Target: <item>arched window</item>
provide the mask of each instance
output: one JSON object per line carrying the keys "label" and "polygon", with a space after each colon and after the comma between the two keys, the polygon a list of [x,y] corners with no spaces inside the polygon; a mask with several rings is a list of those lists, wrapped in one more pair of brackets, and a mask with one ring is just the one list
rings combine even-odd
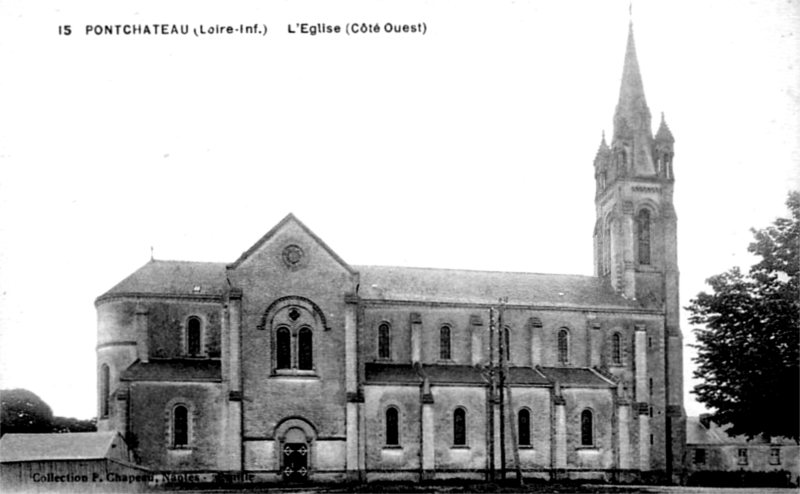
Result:
{"label": "arched window", "polygon": [[603,236],[603,242],[602,265],[602,274],[609,274],[611,271],[611,231],[610,226],[606,226]]}
{"label": "arched window", "polygon": [[276,335],[276,359],[277,369],[287,369],[291,368],[291,336],[288,328],[283,327],[278,329]]}
{"label": "arched window", "polygon": [[594,444],[593,437],[593,418],[591,410],[585,409],[581,414],[581,446],[591,446]]}
{"label": "arched window", "polygon": [[510,329],[506,327],[503,332],[504,342],[503,340],[504,346],[504,355],[506,362],[509,362],[511,354],[510,349]]}
{"label": "arched window", "polygon": [[440,329],[440,360],[451,360],[451,334],[450,327],[446,326],[442,326]]}
{"label": "arched window", "polygon": [[518,427],[519,431],[518,436],[519,446],[531,446],[531,435],[530,412],[528,409],[521,409],[518,414]]}
{"label": "arched window", "polygon": [[454,446],[466,446],[466,411],[462,408],[458,408],[454,411],[453,420],[453,442]]}
{"label": "arched window", "polygon": [[172,426],[173,424],[173,447],[184,447],[188,445],[188,410],[186,406],[182,405],[178,405],[173,408]]}
{"label": "arched window", "polygon": [[650,242],[650,212],[646,209],[642,209],[639,213],[637,220],[638,252],[639,264],[649,265],[651,261]]}
{"label": "arched window", "polygon": [[201,354],[201,322],[199,318],[195,317],[190,317],[187,322],[187,354],[191,356],[196,356]]}
{"label": "arched window", "polygon": [[381,359],[391,359],[390,334],[390,328],[388,324],[382,322],[378,329],[378,357]]}
{"label": "arched window", "polygon": [[389,407],[386,411],[386,445],[391,446],[399,445],[399,413],[396,407]]}
{"label": "arched window", "polygon": [[558,333],[558,361],[563,364],[568,363],[569,359],[569,336],[568,331],[563,327]]}
{"label": "arched window", "polygon": [[302,370],[313,370],[313,335],[310,328],[304,327],[299,330],[298,337],[298,368]]}
{"label": "arched window", "polygon": [[109,414],[110,404],[110,372],[108,364],[103,364],[101,368],[101,377],[100,375],[101,383],[101,416],[106,418]]}
{"label": "arched window", "polygon": [[[262,324],[256,327],[261,330],[266,329],[267,323],[274,334],[274,345],[270,356],[272,360],[272,368],[277,375],[285,376],[296,375],[311,375],[315,370],[314,363],[320,357],[314,353],[320,349],[314,346],[314,336],[318,328],[331,329],[326,326],[324,315],[318,307],[311,301],[297,297],[285,297],[274,302],[267,310],[262,318]],[[280,308],[274,310],[276,306]]]}
{"label": "arched window", "polygon": [[613,363],[618,365],[622,364],[622,341],[620,333],[614,333],[612,337],[612,359]]}

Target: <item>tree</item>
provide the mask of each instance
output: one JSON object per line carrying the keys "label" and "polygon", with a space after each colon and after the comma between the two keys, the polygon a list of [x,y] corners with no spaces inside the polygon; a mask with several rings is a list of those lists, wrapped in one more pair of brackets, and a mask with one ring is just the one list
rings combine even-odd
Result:
{"label": "tree", "polygon": [[53,416],[52,410],[39,396],[26,389],[14,389],[0,391],[0,433],[44,433],[51,432]]}
{"label": "tree", "polygon": [[52,425],[52,432],[59,433],[86,432],[93,432],[97,430],[96,425],[96,421],[93,419],[83,420],[71,417],[65,417],[57,416],[53,418]]}
{"label": "tree", "polygon": [[97,430],[95,419],[83,420],[54,416],[50,406],[34,393],[25,389],[0,390],[0,435],[7,433],[47,433],[92,432]]}
{"label": "tree", "polygon": [[790,192],[787,202],[791,217],[778,219],[770,227],[760,230],[751,229],[755,238],[747,250],[762,259],[745,274],[737,267],[707,280],[713,293],[702,292],[689,302],[690,323],[705,326],[694,329],[698,343],[694,346],[698,351],[694,376],[702,380],[693,390],[700,401],[714,410],[713,417],[717,423],[732,425],[729,432],[736,435],[743,434],[751,438],[757,435],[780,436],[798,440],[800,425],[800,323],[800,192]]}

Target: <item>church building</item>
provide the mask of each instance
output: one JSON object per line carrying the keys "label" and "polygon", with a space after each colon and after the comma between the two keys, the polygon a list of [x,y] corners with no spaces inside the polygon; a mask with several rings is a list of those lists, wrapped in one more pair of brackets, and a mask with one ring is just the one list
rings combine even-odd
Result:
{"label": "church building", "polygon": [[[593,234],[594,276],[350,265],[291,213],[232,263],[152,260],[97,299],[98,429],[119,432],[129,440],[143,466],[159,472],[246,474],[263,481],[418,480],[458,478],[486,479],[504,463],[510,473],[518,466],[525,477],[670,481],[680,474],[686,440],[679,313],[676,216],[673,204],[673,137],[663,118],[653,136],[631,26],[610,143],[604,136],[594,159],[596,221]],[[506,386],[496,385],[502,368]]]}

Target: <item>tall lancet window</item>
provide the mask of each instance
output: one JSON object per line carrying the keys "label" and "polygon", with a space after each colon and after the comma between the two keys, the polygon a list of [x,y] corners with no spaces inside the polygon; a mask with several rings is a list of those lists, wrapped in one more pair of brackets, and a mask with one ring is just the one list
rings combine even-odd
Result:
{"label": "tall lancet window", "polygon": [[649,265],[651,261],[650,248],[651,250],[650,227],[650,212],[646,209],[642,209],[639,213],[637,221],[638,237],[638,253],[639,263],[645,265]]}
{"label": "tall lancet window", "polygon": [[586,408],[581,414],[581,446],[592,446],[594,443],[593,419],[592,412]]}
{"label": "tall lancet window", "polygon": [[451,360],[451,339],[450,328],[447,326],[442,326],[440,329],[440,360]]}
{"label": "tall lancet window", "polygon": [[563,327],[558,333],[558,359],[559,363],[564,364],[569,363],[569,336],[568,331]]}
{"label": "tall lancet window", "polygon": [[503,332],[504,338],[504,355],[506,362],[509,362],[511,354],[510,349],[510,329],[505,327]]}
{"label": "tall lancet window", "polygon": [[304,327],[299,330],[298,335],[298,368],[301,370],[313,370],[313,335],[311,329]]}
{"label": "tall lancet window", "polygon": [[187,354],[191,356],[197,356],[201,354],[201,323],[199,318],[195,317],[188,318],[187,327]]}
{"label": "tall lancet window", "polygon": [[386,445],[391,446],[399,445],[399,422],[398,418],[399,413],[397,408],[393,407],[389,407],[386,411]]}
{"label": "tall lancet window", "polygon": [[459,407],[454,411],[453,420],[453,426],[454,430],[453,435],[453,446],[466,446],[466,413],[464,409]]}
{"label": "tall lancet window", "polygon": [[521,409],[518,413],[518,441],[520,446],[531,446],[531,442],[530,411],[527,409]]}
{"label": "tall lancet window", "polygon": [[613,364],[618,365],[622,365],[622,342],[620,333],[617,332],[612,335],[612,360]]}
{"label": "tall lancet window", "polygon": [[378,329],[378,357],[381,359],[385,359],[387,360],[391,358],[390,337],[390,326],[386,323],[381,323]]}
{"label": "tall lancet window", "polygon": [[186,406],[182,405],[176,405],[173,410],[173,447],[186,447],[188,444],[188,410]]}
{"label": "tall lancet window", "polygon": [[110,405],[110,373],[108,364],[103,364],[101,368],[101,417],[106,417],[109,415]]}
{"label": "tall lancet window", "polygon": [[611,270],[611,231],[610,226],[606,226],[604,230],[602,243],[603,247],[602,258],[602,274],[607,275]]}
{"label": "tall lancet window", "polygon": [[291,335],[288,328],[282,327],[277,330],[276,338],[277,348],[276,364],[277,369],[289,369],[291,366]]}

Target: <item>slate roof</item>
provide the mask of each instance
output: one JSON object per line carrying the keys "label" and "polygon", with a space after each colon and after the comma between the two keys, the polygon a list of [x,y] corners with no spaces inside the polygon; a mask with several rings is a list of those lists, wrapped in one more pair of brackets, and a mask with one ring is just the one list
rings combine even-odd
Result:
{"label": "slate roof", "polygon": [[768,440],[764,437],[760,435],[749,439],[745,436],[739,436],[729,435],[727,432],[731,425],[725,425],[721,426],[710,420],[708,427],[704,426],[699,417],[693,416],[688,416],[686,422],[686,436],[687,444],[694,445],[739,445],[778,444],[797,445],[793,440],[780,437],[775,437]]}
{"label": "slate roof", "polygon": [[179,382],[221,382],[221,364],[219,360],[203,359],[153,359],[146,363],[137,360],[121,373],[120,381],[156,381]]}
{"label": "slate roof", "polygon": [[626,299],[614,291],[608,282],[602,278],[590,276],[483,271],[398,267],[367,266],[353,266],[360,274],[359,294],[363,299],[421,302],[440,302],[486,304],[496,304],[499,296],[507,297],[510,305],[517,304],[551,306],[640,307],[636,301]]}
{"label": "slate roof", "polygon": [[413,368],[412,365],[375,363],[365,363],[365,381],[368,383],[396,383],[400,384],[411,383],[421,383],[422,379]]}
{"label": "slate roof", "polygon": [[[132,274],[108,291],[98,299],[117,294],[152,294],[175,295],[222,295],[227,288],[226,275],[226,263],[151,260]],[[194,289],[199,286],[201,291],[195,293]]]}
{"label": "slate roof", "polygon": [[431,384],[486,384],[486,381],[481,375],[480,371],[474,367],[462,365],[424,365],[423,370],[428,377]]}
{"label": "slate roof", "polygon": [[[510,367],[507,376],[509,384],[519,384],[549,386],[556,382],[567,387],[611,387],[615,385],[587,368],[519,367]],[[423,381],[411,364],[365,363],[365,378],[367,384],[419,384]],[[423,372],[428,377],[431,384],[486,384],[480,370],[472,366],[458,365],[423,365]]]}
{"label": "slate roof", "polygon": [[[347,268],[360,274],[359,295],[364,299],[382,301],[399,301],[415,303],[429,302],[488,305],[497,303],[499,297],[508,297],[508,304],[561,307],[640,308],[640,304],[634,300],[629,300],[613,290],[607,279],[591,276],[505,272],[382,266],[350,266],[342,261],[309,230],[290,214],[230,267],[234,267],[241,263],[288,221],[295,221]],[[98,301],[117,295],[134,295],[214,297],[222,296],[229,288],[226,274],[228,263],[151,260],[100,297]]]}
{"label": "slate roof", "polygon": [[538,371],[537,369],[529,367],[510,367],[507,379],[510,384],[546,385],[550,385],[551,383],[544,374]]}
{"label": "slate roof", "polygon": [[583,367],[537,367],[547,378],[550,382],[558,382],[561,386],[574,387],[616,387],[612,382],[602,377],[591,369]]}
{"label": "slate roof", "polygon": [[116,431],[104,432],[69,433],[57,434],[5,434],[0,440],[0,463],[31,461],[66,460],[86,460],[106,458],[113,442],[118,434]]}

